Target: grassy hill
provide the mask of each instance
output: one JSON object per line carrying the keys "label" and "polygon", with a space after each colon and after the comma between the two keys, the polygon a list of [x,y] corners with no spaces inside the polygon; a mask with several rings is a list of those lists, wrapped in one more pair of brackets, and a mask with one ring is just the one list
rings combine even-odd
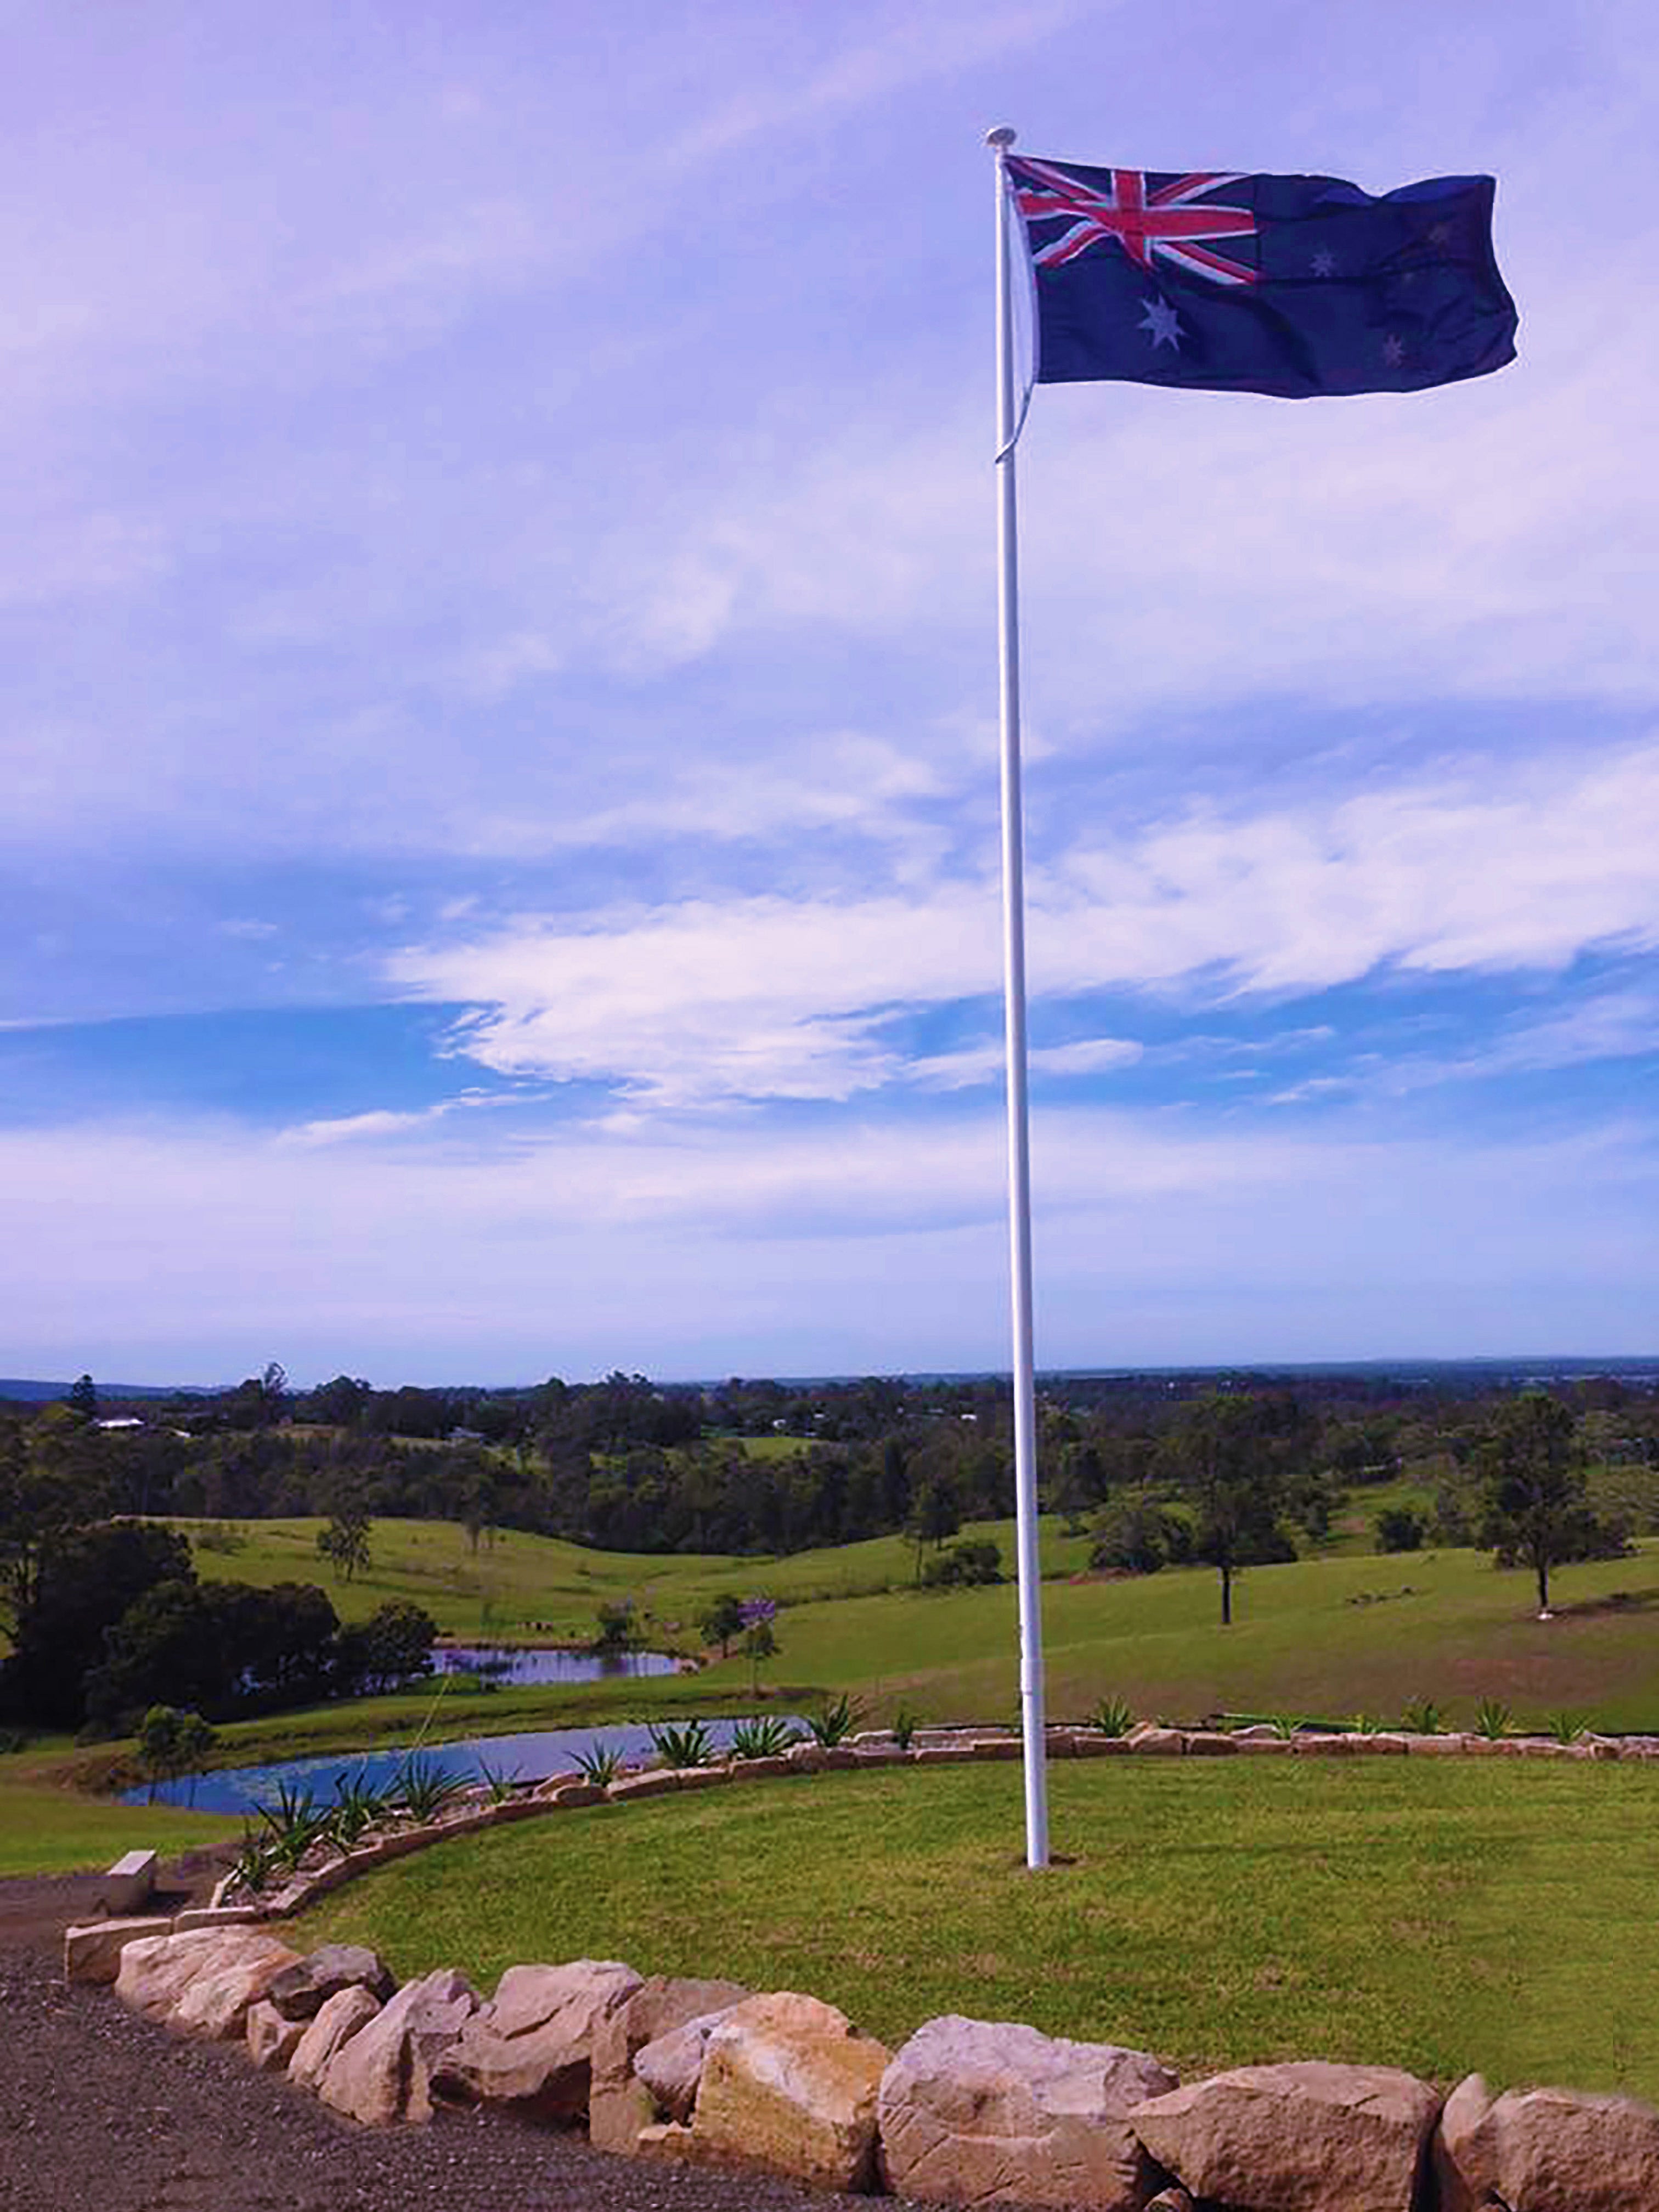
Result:
{"label": "grassy hill", "polygon": [[[1495,1571],[1487,1554],[1457,1549],[1385,1556],[1346,1552],[1249,1571],[1239,1583],[1235,1624],[1218,1626],[1215,1576],[1199,1567],[1133,1580],[1086,1576],[1087,1542],[1048,1521],[1042,1529],[1044,1634],[1051,1710],[1081,1715],[1107,1695],[1126,1698],[1139,1712],[1192,1716],[1214,1710],[1395,1717],[1409,1698],[1427,1696],[1467,1717],[1481,1697],[1502,1698],[1528,1719],[1570,1708],[1611,1728],[1659,1727],[1659,1543],[1645,1539],[1633,1558],[1559,1570],[1554,1621],[1534,1619],[1527,1576]],[[251,1523],[239,1549],[204,1548],[195,1523],[199,1570],[260,1583],[321,1578],[343,1616],[362,1617],[389,1596],[413,1597],[455,1635],[586,1640],[599,1603],[632,1599],[647,1639],[696,1649],[695,1616],[717,1591],[764,1592],[781,1600],[780,1657],[766,1670],[769,1685],[850,1689],[886,1710],[903,1701],[931,1718],[1009,1717],[1017,1698],[1017,1602],[1012,1585],[943,1594],[914,1589],[914,1547],[896,1537],[773,1560],[596,1553],[556,1540],[507,1533],[472,1550],[459,1528],[431,1522],[376,1522],[372,1569],[347,1585],[319,1575],[314,1520]],[[752,1702],[747,1664],[736,1656],[708,1668],[696,1687],[737,1707]],[[1012,1560],[1012,1522],[963,1531],[995,1539]],[[608,1686],[607,1692],[661,1702],[662,1687]],[[558,1692],[563,1708],[582,1707],[588,1692]]]}

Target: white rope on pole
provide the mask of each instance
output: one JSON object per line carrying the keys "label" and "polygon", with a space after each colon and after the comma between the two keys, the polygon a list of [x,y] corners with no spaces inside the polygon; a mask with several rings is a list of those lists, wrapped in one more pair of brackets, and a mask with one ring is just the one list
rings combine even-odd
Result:
{"label": "white rope on pole", "polygon": [[1027,1866],[1044,1869],[1049,1860],[1038,1534],[1033,1342],[1019,700],[1013,319],[1006,155],[1017,133],[1003,125],[986,134],[996,157],[997,483],[1002,858],[1006,1079],[1020,1682]]}

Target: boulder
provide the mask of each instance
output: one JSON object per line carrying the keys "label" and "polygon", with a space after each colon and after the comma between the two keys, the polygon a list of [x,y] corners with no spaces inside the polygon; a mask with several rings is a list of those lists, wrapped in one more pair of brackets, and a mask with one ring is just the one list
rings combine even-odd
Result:
{"label": "boulder", "polygon": [[691,2118],[712,2032],[740,1998],[697,2016],[645,2045],[635,2057],[635,2073],[654,2102],[657,2117],[686,2124]]}
{"label": "boulder", "polygon": [[421,2122],[429,2118],[432,2072],[478,2008],[478,1996],[459,1973],[442,1968],[401,1988],[390,2002],[335,2052],[319,2079],[318,2094],[330,2106],[365,2124],[384,2124],[401,2118]]}
{"label": "boulder", "polygon": [[599,2021],[624,2004],[642,1985],[635,1970],[620,1962],[581,1960],[563,1966],[520,1966],[504,1972],[494,1999],[468,2021],[434,2069],[434,2084],[441,2094],[475,2100],[508,2103],[537,2118],[566,2123],[580,2119],[587,2111],[594,2032]]}
{"label": "boulder", "polygon": [[641,2131],[655,2124],[659,2114],[653,2094],[634,2074],[636,2053],[668,2037],[689,2022],[713,2018],[750,1993],[740,1984],[723,1981],[656,1976],[647,1978],[625,2002],[600,2017],[593,2030],[589,2100],[589,2135],[594,2147],[614,2154],[637,2154]]}
{"label": "boulder", "polygon": [[1411,2212],[1419,2171],[1440,2103],[1435,2091],[1414,2077],[1395,2069],[1310,2062],[1241,2068],[1185,2087],[1134,2107],[1129,2118],[1146,2149],[1197,2198],[1221,2200],[1233,2212]]}
{"label": "boulder", "polygon": [[329,1998],[350,1987],[365,1987],[381,2003],[389,1999],[396,1986],[392,1973],[377,1953],[364,1946],[329,1944],[299,1960],[276,1977],[267,1993],[269,2001],[286,2020],[304,2022],[314,2017]]}
{"label": "boulder", "polygon": [[737,2005],[714,2027],[709,2037],[696,2103],[692,2133],[698,2150],[835,2190],[854,2191],[868,2187],[874,2175],[878,2089],[890,2055],[880,2044],[858,2034],[842,2012],[809,1996],[780,1993],[751,1997]]}
{"label": "boulder", "polygon": [[1477,2074],[1461,2082],[1446,2103],[1434,2143],[1434,2161],[1442,2212],[1474,2212],[1496,2197],[1525,2212],[1634,2212],[1634,2208],[1659,2205],[1659,2112],[1631,2099],[1544,2088],[1492,2097]]}
{"label": "boulder", "polygon": [[149,1916],[99,1921],[64,1929],[64,1974],[68,1982],[104,1984],[115,1981],[122,1954],[129,1943],[172,1933],[172,1923],[166,1917]]}
{"label": "boulder", "polygon": [[960,2203],[1008,2202],[1039,2207],[1088,2203],[1097,2212],[1140,2212],[1158,2178],[1127,2116],[1130,2107],[1175,2088],[1177,2078],[1152,2057],[1112,2045],[1052,2039],[1028,2026],[946,2016],[927,2022],[899,2051],[884,2075],[878,2099],[882,2170],[896,2196]]}
{"label": "boulder", "polygon": [[1186,1737],[1181,1730],[1152,1724],[1142,1724],[1134,1729],[1125,1741],[1133,1754],[1180,1756],[1185,1754]]}
{"label": "boulder", "polygon": [[273,1939],[257,1928],[247,1927],[213,1928],[141,1938],[127,1942],[121,1951],[114,1991],[122,2002],[155,2021],[167,2021],[198,1976],[232,1966],[246,1954],[264,1957]]}
{"label": "boulder", "polygon": [[264,2070],[282,2070],[288,2066],[306,2030],[304,2022],[286,2018],[266,1998],[252,2004],[246,2014],[246,2033],[250,2058],[256,2068]]}
{"label": "boulder", "polygon": [[289,2079],[301,2087],[315,2090],[324,2072],[337,2051],[362,2028],[378,2015],[381,2005],[370,1990],[359,1985],[344,1989],[325,2001],[316,2015],[304,2027],[289,2062]]}
{"label": "boulder", "polygon": [[234,1960],[209,1968],[193,1978],[168,2016],[168,2025],[177,2033],[211,2040],[234,2039],[244,2035],[249,2007],[264,1997],[275,1977],[296,1960],[297,1954],[274,1936],[251,1933],[251,1939]]}

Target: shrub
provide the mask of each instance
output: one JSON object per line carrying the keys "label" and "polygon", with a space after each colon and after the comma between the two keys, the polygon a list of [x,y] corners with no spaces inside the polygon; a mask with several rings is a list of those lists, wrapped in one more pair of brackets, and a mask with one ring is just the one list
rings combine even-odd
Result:
{"label": "shrub", "polygon": [[921,1725],[920,1717],[908,1705],[901,1705],[895,1715],[890,1726],[890,1733],[895,1743],[900,1749],[908,1751],[911,1747],[917,1729]]}
{"label": "shrub", "polygon": [[1121,1698],[1113,1697],[1100,1700],[1089,1717],[1089,1725],[1103,1735],[1115,1738],[1126,1735],[1135,1724],[1136,1716],[1132,1707]]}
{"label": "shrub", "polygon": [[1474,1733],[1484,1738],[1495,1741],[1504,1737],[1510,1733],[1512,1717],[1510,1705],[1500,1700],[1484,1697],[1477,1708],[1474,1723]]}
{"label": "shrub", "polygon": [[1127,1492],[1109,1503],[1096,1518],[1090,1564],[1096,1569],[1149,1574],[1192,1558],[1193,1532],[1186,1518],[1143,1489]]}
{"label": "shrub", "polygon": [[975,1587],[1000,1583],[1004,1580],[1000,1548],[993,1540],[968,1540],[954,1544],[926,1564],[921,1578],[923,1588]]}
{"label": "shrub", "polygon": [[1402,1726],[1409,1734],[1434,1735],[1443,1731],[1445,1722],[1445,1710],[1436,1702],[1427,1699],[1414,1699],[1407,1702],[1402,1712]]}
{"label": "shrub", "polygon": [[1409,1507],[1390,1507],[1379,1513],[1375,1524],[1378,1549],[1383,1553],[1396,1553],[1418,1551],[1421,1548],[1427,1531],[1424,1519]]}

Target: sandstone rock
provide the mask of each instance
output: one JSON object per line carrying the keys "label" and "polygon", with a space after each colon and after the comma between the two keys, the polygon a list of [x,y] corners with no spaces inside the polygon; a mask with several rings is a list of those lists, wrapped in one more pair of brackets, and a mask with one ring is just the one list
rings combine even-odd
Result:
{"label": "sandstone rock", "polygon": [[530,1966],[511,1967],[502,1975],[495,1999],[471,2019],[434,2068],[434,2084],[440,2093],[471,2100],[512,2103],[538,2118],[566,2123],[580,2118],[588,2108],[593,2035],[599,2021],[626,2002],[642,1985],[635,1970],[620,1962],[581,1960],[561,1966]]}
{"label": "sandstone rock", "polygon": [[1316,2061],[1243,2068],[1181,2088],[1135,2107],[1129,2118],[1149,2152],[1198,2198],[1220,2200],[1233,2212],[1409,2212],[1423,2154],[1438,2109],[1438,2098],[1429,2086],[1396,2069],[1340,2065]]}
{"label": "sandstone rock", "polygon": [[478,2008],[478,1996],[459,1973],[441,1969],[404,1987],[330,2059],[318,2083],[319,2094],[331,2107],[366,2124],[382,2124],[402,2118],[420,2122],[430,2118],[431,2072]]}
{"label": "sandstone rock", "polygon": [[1523,2212],[1631,2212],[1659,2203],[1659,2112],[1633,2100],[1547,2088],[1508,2092],[1493,2100],[1479,2075],[1460,2083],[1446,2104],[1433,2149],[1442,2212],[1474,2212],[1494,2195]]}
{"label": "sandstone rock", "polygon": [[1160,2191],[1147,2204],[1145,2212],[1199,2212],[1195,2201],[1187,2190],[1177,2184]]}
{"label": "sandstone rock", "polygon": [[289,2063],[289,2079],[299,2086],[314,2090],[328,2065],[337,2051],[362,2028],[378,2015],[381,2005],[371,1991],[359,1985],[345,1989],[326,2000],[314,2017],[305,2026]]}
{"label": "sandstone rock", "polygon": [[1241,1748],[1239,1742],[1231,1735],[1222,1731],[1194,1730],[1188,1734],[1186,1739],[1186,1756],[1237,1756]]}
{"label": "sandstone rock", "polygon": [[136,1939],[124,1947],[115,1979],[115,1994],[123,2002],[153,2021],[167,2021],[198,1976],[232,1966],[252,1948],[253,1954],[263,1956],[272,1939],[254,1927],[211,1928]]}
{"label": "sandstone rock", "polygon": [[64,1936],[64,1973],[68,1982],[103,1984],[115,1981],[122,1954],[129,1943],[172,1933],[172,1923],[164,1917],[147,1916],[101,1921],[67,1928]]}
{"label": "sandstone rock", "polygon": [[1113,2046],[1048,2038],[1030,2027],[945,2016],[926,2023],[897,2053],[884,2075],[878,2097],[882,2168],[889,2186],[896,2196],[952,2203],[1010,2202],[1030,2205],[1089,2204],[1097,2212],[1139,2212],[1155,2183],[1154,2171],[1127,2116],[1130,2107],[1176,2087],[1176,2076],[1147,2055]]}
{"label": "sandstone rock", "polygon": [[750,1997],[728,2012],[710,2034],[695,2109],[693,2132],[698,2148],[820,2185],[846,2191],[866,2188],[874,2172],[878,2089],[890,2055],[881,2045],[857,2034],[843,2014],[809,1996],[781,1993]]}
{"label": "sandstone rock", "polygon": [[1138,1727],[1125,1739],[1132,1753],[1138,1754],[1175,1756],[1183,1755],[1186,1748],[1186,1738],[1181,1730],[1145,1723]]}
{"label": "sandstone rock", "polygon": [[250,1939],[234,1960],[207,1969],[192,1978],[168,2016],[168,2025],[177,2033],[211,2040],[231,2039],[244,2035],[249,2007],[264,1997],[275,1977],[296,1960],[297,1954],[272,1935],[250,1933]]}
{"label": "sandstone rock", "polygon": [[288,2066],[305,2032],[305,2022],[286,2018],[265,1998],[250,2006],[246,2017],[246,2032],[250,2058],[256,2068],[264,2070],[281,2070]]}
{"label": "sandstone rock", "polygon": [[677,1777],[672,1770],[654,1770],[642,1773],[624,1776],[609,1784],[606,1795],[613,1801],[622,1802],[674,1793],[678,1786]]}
{"label": "sandstone rock", "polygon": [[715,2017],[750,1994],[740,1984],[719,1980],[651,1977],[625,2002],[598,2021],[593,2032],[589,2099],[589,2136],[596,2148],[631,2155],[640,2152],[641,2132],[658,2122],[658,2106],[651,2091],[635,2074],[635,2055],[692,2021]]}
{"label": "sandstone rock", "polygon": [[542,1802],[555,1808],[562,1808],[597,1804],[605,1801],[607,1792],[603,1786],[584,1781],[563,1783],[559,1787],[549,1790]]}
{"label": "sandstone rock", "polygon": [[731,1778],[735,1782],[748,1782],[788,1776],[793,1771],[787,1755],[779,1754],[735,1762],[731,1769]]}
{"label": "sandstone rock", "polygon": [[175,1916],[172,1923],[174,1933],[198,1929],[258,1924],[267,1917],[264,1906],[257,1904],[185,1907]]}
{"label": "sandstone rock", "polygon": [[683,2123],[690,2121],[711,2033],[740,1998],[697,2016],[646,2044],[636,2055],[634,2071],[655,2103],[656,2116]]}
{"label": "sandstone rock", "polygon": [[354,1985],[367,1988],[381,2003],[390,1998],[396,1986],[392,1973],[377,1953],[364,1946],[329,1944],[301,1959],[276,1977],[267,1993],[269,2001],[285,2019],[304,2022],[314,2017],[329,1998]]}

